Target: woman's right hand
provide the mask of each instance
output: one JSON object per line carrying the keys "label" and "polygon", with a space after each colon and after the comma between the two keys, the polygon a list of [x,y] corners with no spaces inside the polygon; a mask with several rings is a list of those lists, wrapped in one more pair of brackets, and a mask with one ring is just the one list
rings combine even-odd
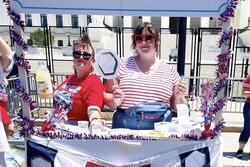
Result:
{"label": "woman's right hand", "polygon": [[1,93],[0,91],[0,101],[3,102],[7,102],[8,100],[8,95],[4,93]]}
{"label": "woman's right hand", "polygon": [[6,135],[8,139],[12,138],[14,134],[14,127],[13,123],[11,123],[7,125],[4,125]]}
{"label": "woman's right hand", "polygon": [[113,88],[113,100],[116,106],[118,106],[122,103],[124,95],[123,91],[120,89],[118,85],[115,85],[111,88]]}

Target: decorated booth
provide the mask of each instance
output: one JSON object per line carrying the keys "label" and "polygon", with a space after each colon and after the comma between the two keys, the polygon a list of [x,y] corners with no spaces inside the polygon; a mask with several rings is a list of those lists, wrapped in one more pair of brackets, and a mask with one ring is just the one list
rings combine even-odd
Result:
{"label": "decorated booth", "polygon": [[[222,166],[222,154],[220,134],[224,124],[221,111],[225,104],[226,98],[224,93],[224,89],[227,84],[228,70],[228,63],[232,53],[229,48],[229,44],[233,31],[231,24],[230,17],[234,17],[234,11],[238,1],[234,0],[179,0],[173,1],[151,0],[140,1],[136,0],[107,0],[103,1],[97,0],[86,1],[82,0],[73,0],[69,1],[61,0],[39,0],[35,1],[21,0],[10,0],[10,4],[7,4],[8,13],[14,24],[13,29],[11,29],[11,37],[16,42],[15,62],[18,66],[20,79],[15,82],[16,90],[22,98],[22,108],[20,112],[20,116],[22,120],[20,134],[26,138],[26,160],[27,166],[58,166],[90,166],[94,165],[105,166],[153,166],[157,167],[166,166]],[[84,123],[80,126],[68,125],[60,123],[60,121],[66,113],[66,109],[58,113],[52,113],[47,120],[54,129],[51,131],[44,133],[38,128],[34,126],[34,121],[31,117],[30,111],[35,108],[29,93],[27,80],[27,76],[30,68],[29,63],[25,58],[24,52],[28,49],[26,42],[22,39],[22,34],[25,27],[19,13],[42,13],[104,15],[171,16],[179,17],[196,16],[218,17],[219,23],[222,29],[221,35],[218,38],[218,47],[221,48],[221,52],[217,57],[217,65],[215,71],[215,80],[202,84],[202,91],[201,106],[200,110],[203,114],[202,121],[189,121],[185,123],[181,123],[181,121],[168,123],[164,122],[156,122],[154,130],[108,129],[104,131],[98,129],[90,129]],[[119,61],[116,55],[112,51],[106,50],[102,50],[97,55],[96,67],[98,74],[107,79],[112,79],[119,68]]]}

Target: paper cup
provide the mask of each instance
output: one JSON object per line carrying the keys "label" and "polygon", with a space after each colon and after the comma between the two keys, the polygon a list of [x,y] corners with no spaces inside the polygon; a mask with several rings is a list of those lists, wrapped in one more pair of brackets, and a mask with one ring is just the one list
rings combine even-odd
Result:
{"label": "paper cup", "polygon": [[78,126],[81,128],[88,128],[89,124],[89,122],[87,121],[78,121]]}

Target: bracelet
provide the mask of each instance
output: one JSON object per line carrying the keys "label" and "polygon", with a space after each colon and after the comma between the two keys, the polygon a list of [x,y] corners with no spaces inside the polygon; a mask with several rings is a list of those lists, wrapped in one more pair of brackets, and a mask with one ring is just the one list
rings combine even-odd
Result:
{"label": "bracelet", "polygon": [[99,120],[101,118],[92,118],[90,122],[92,122],[94,120]]}

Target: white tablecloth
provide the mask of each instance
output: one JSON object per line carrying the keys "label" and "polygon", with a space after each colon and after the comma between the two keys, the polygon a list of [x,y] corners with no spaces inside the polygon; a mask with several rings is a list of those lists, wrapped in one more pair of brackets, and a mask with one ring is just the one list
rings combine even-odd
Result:
{"label": "white tablecloth", "polygon": [[221,141],[219,137],[210,140],[198,141],[181,141],[167,140],[153,141],[119,140],[49,140],[33,136],[27,143],[27,151],[28,163],[42,166],[49,167],[53,163],[57,167],[63,167],[84,166],[88,162],[99,164],[105,166],[140,166],[149,164],[153,167],[183,166],[188,167],[196,167],[205,165],[215,167],[221,167],[222,157]]}

